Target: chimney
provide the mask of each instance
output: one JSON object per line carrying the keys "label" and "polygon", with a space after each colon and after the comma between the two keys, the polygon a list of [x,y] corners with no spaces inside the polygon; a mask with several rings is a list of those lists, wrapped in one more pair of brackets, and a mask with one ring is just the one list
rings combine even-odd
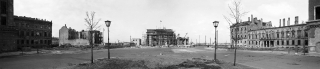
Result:
{"label": "chimney", "polygon": [[290,17],[288,17],[287,26],[291,25],[290,24]]}
{"label": "chimney", "polygon": [[250,17],[248,17],[248,21],[250,21]]}
{"label": "chimney", "polygon": [[298,16],[295,16],[295,25],[298,24],[299,20],[298,22],[299,18]]}
{"label": "chimney", "polygon": [[285,26],[285,18],[283,18],[283,26]]}
{"label": "chimney", "polygon": [[251,22],[254,23],[253,15],[251,13]]}
{"label": "chimney", "polygon": [[281,27],[281,19],[279,19],[279,27]]}
{"label": "chimney", "polygon": [[261,22],[263,22],[263,19],[261,17]]}

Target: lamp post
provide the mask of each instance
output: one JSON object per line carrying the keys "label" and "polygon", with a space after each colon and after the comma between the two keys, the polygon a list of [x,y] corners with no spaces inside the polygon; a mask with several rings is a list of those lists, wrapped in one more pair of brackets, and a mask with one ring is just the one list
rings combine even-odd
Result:
{"label": "lamp post", "polygon": [[216,55],[217,45],[217,29],[219,22],[220,21],[214,21],[213,24],[215,28],[215,47],[214,60],[217,61],[216,59]]}
{"label": "lamp post", "polygon": [[107,46],[108,49],[108,59],[110,59],[110,49],[109,36],[109,29],[111,22],[112,21],[107,20],[106,22],[105,20],[106,27],[107,25],[108,33],[108,45],[107,43],[108,47]]}

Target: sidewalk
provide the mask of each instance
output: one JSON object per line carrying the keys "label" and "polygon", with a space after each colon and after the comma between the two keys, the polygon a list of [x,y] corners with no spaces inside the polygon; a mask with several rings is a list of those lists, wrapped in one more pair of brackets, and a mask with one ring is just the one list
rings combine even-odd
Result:
{"label": "sidewalk", "polygon": [[[39,53],[36,52],[38,51],[31,51],[23,52],[23,53],[20,51],[12,52],[0,53],[0,58],[3,57],[16,56],[25,55],[40,54],[72,54],[81,53],[85,53],[89,52],[89,50],[85,51],[81,50],[39,50]],[[101,51],[99,50],[93,50],[96,51]]]}
{"label": "sidewalk", "polygon": [[[2,53],[0,54],[0,58],[3,57],[13,56],[26,55],[37,54],[37,51],[30,51],[21,53],[23,52],[20,51],[16,51],[18,52],[10,52]],[[39,54],[46,53],[43,51],[39,51]]]}
{"label": "sidewalk", "polygon": [[293,51],[287,52],[289,51],[258,51],[244,50],[238,50],[241,51],[250,52],[263,53],[269,53],[282,54],[294,55],[305,56],[319,57],[320,57],[320,53],[313,52],[307,53],[305,53],[305,55],[302,53],[301,52],[297,53]]}

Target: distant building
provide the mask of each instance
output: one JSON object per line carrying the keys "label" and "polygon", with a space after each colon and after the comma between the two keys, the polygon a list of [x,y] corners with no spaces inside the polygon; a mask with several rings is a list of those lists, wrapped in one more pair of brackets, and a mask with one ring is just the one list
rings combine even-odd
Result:
{"label": "distant building", "polygon": [[147,45],[146,42],[147,38],[147,34],[143,34],[141,41],[141,45],[143,45],[143,46]]}
{"label": "distant building", "polygon": [[141,44],[141,39],[139,38],[132,38],[132,41],[130,42],[133,42],[135,46],[140,46]]}
{"label": "distant building", "polygon": [[146,34],[147,32],[146,44],[149,46],[155,46],[170,45],[174,45],[178,44],[176,42],[176,37],[174,31],[171,29],[147,29],[147,30]]}
{"label": "distant building", "polygon": [[177,45],[189,45],[189,38],[187,37],[178,37],[177,40]]}
{"label": "distant building", "polygon": [[[70,27],[71,28],[67,28],[66,24],[65,26],[62,27],[59,31],[59,46],[68,44],[73,45],[80,46],[84,45],[88,45],[90,44],[89,41],[89,31],[85,31],[83,30],[79,32],[75,30]],[[103,39],[102,32],[98,31],[94,30],[96,31],[92,31],[93,39],[92,39],[94,44],[102,44]]]}

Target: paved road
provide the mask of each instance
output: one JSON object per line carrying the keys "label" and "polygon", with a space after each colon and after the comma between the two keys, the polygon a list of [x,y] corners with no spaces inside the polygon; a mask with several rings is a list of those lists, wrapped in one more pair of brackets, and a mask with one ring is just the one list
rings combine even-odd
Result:
{"label": "paved road", "polygon": [[[239,51],[237,57],[237,62],[242,64],[247,65],[258,68],[267,69],[319,69],[320,67],[320,57],[299,56],[269,53],[260,53],[243,51]],[[43,55],[45,54],[35,55],[20,56],[1,58],[0,61],[0,69],[2,68],[7,69],[35,69],[52,68],[56,68],[65,67],[74,64],[91,61],[90,60],[90,53],[84,53],[80,54],[53,54]],[[134,58],[147,59],[160,59],[173,62],[174,65],[174,63],[179,63],[180,61],[174,61],[177,59],[186,59],[194,57],[202,58],[213,59],[213,55],[214,51],[213,49],[205,49],[205,47],[197,47],[195,48],[188,48],[184,49],[178,48],[155,48],[133,49],[117,49],[111,50],[111,56],[116,57]],[[230,61],[228,62],[233,62],[233,51],[222,50],[218,50],[217,55],[219,60]],[[98,50],[100,51],[95,51],[94,56],[94,58],[100,58],[107,57],[107,51],[105,50]],[[173,58],[171,59],[166,59],[168,58]]]}
{"label": "paved road", "polygon": [[[293,55],[281,54],[277,53],[263,52],[259,52],[241,51],[237,51],[237,63],[238,63],[261,69],[320,69],[320,57],[303,56]],[[229,51],[225,50],[217,50],[218,52],[217,57],[218,59],[230,62],[233,62],[234,56],[234,52],[233,50]],[[208,57],[208,58],[213,59],[213,50],[207,51],[206,49],[200,48],[199,47],[195,49],[204,50],[206,51],[199,51],[194,54],[195,55],[188,55],[190,56],[197,57],[201,56]]]}

